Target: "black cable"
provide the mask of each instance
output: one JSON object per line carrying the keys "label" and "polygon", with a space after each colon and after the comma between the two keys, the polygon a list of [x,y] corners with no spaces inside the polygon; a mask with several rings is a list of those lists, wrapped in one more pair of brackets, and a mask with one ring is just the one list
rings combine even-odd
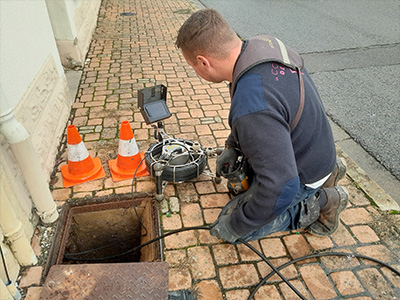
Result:
{"label": "black cable", "polygon": [[[305,256],[295,259],[292,260],[278,267],[277,269],[280,270],[290,265],[302,260],[319,257],[328,256],[339,256],[354,257],[369,260],[379,264],[387,268],[399,276],[400,276],[400,271],[397,270],[393,267],[385,263],[374,258],[362,255],[350,253],[336,252],[327,252],[325,253],[319,253]],[[248,298],[248,300],[251,300],[254,296],[257,291],[268,279],[274,275],[275,271],[276,270],[273,270],[259,282]]]}
{"label": "black cable", "polygon": [[[244,240],[239,238],[238,241],[242,243],[259,256],[262,260],[268,264],[272,271],[259,282],[248,298],[250,300],[254,297],[259,288],[271,277],[276,273],[302,300],[308,300],[278,271],[284,268],[299,261],[307,259],[325,256],[351,256],[372,261],[382,265],[400,276],[400,272],[394,268],[387,264],[374,258],[361,255],[338,252],[324,253],[309,255],[292,260],[284,264],[277,268],[270,263],[266,257],[250,244]],[[194,227],[183,228],[169,232],[121,253],[106,257],[93,259],[89,258],[76,258],[73,256],[89,253],[115,245],[117,243],[110,244],[93,249],[74,253],[65,253],[64,257],[68,260],[79,261],[103,261],[117,258],[138,250],[152,243],[162,239],[170,235],[189,230],[211,230],[211,228],[207,226],[196,226]],[[135,206],[133,189],[138,169],[145,159],[145,157],[142,158],[136,169],[133,177],[131,186],[132,200],[132,204],[136,215],[141,225],[145,230],[144,237],[148,233],[147,229],[142,222]],[[9,278],[2,250],[0,246],[0,250],[6,275],[8,282],[11,282]],[[183,147],[188,150],[184,145]]]}
{"label": "black cable", "polygon": [[[265,256],[261,254],[258,250],[245,241],[241,239],[237,240],[242,243],[261,257],[263,261],[267,263],[273,270],[265,277],[259,282],[248,298],[248,300],[252,299],[257,291],[270,277],[276,273],[280,276],[283,280],[301,299],[307,299],[297,291],[279,271],[280,270],[290,265],[299,261],[311,258],[326,256],[351,256],[372,261],[382,265],[395,273],[400,276],[400,272],[391,266],[385,263],[374,258],[356,254],[337,252],[320,253],[306,256],[294,259],[284,264],[277,268],[272,265]],[[106,257],[93,259],[87,258],[75,258],[74,256],[80,253],[67,253],[63,256],[68,260],[77,261],[101,261],[113,259],[130,253],[138,250],[150,244],[168,236],[181,232],[191,230],[210,230],[211,228],[207,226],[197,226],[191,227],[183,228],[168,232],[160,236],[153,239],[133,248],[118,254]]]}
{"label": "black cable", "polygon": [[[277,274],[302,300],[308,300],[282,275],[276,267],[272,265],[266,257],[250,244],[244,240],[240,239],[237,240],[245,245],[254,252],[265,262],[270,266],[273,271],[272,272]],[[248,299],[250,300],[251,298],[249,297]]]}
{"label": "black cable", "polygon": [[143,223],[137,211],[136,206],[134,202],[134,196],[133,187],[136,179],[136,175],[138,170],[140,166],[143,162],[145,160],[145,156],[144,155],[137,167],[134,173],[134,175],[132,181],[131,187],[132,201],[133,208],[137,217],[139,222],[144,229],[145,230],[145,234],[141,235],[144,236],[148,234],[148,230],[147,229]]}
{"label": "black cable", "polygon": [[168,236],[174,234],[185,231],[192,230],[210,230],[210,227],[204,226],[194,226],[196,227],[191,227],[183,228],[168,232],[163,235],[162,235],[144,243],[133,248],[127,250],[121,253],[106,257],[93,259],[85,258],[74,258],[75,254],[76,253],[67,253],[63,256],[69,260],[78,261],[102,261],[117,258],[138,250],[150,244]]}
{"label": "black cable", "polygon": [[[138,250],[152,243],[168,236],[174,234],[184,231],[191,230],[210,230],[211,228],[207,226],[199,226],[195,227],[183,228],[176,230],[172,231],[160,236],[153,239],[145,243],[133,248],[118,254],[106,257],[94,259],[86,258],[74,258],[73,256],[78,254],[82,254],[82,252],[79,253],[67,254],[66,253],[64,257],[70,260],[79,261],[102,261],[111,259],[119,257],[130,253]],[[269,262],[267,258],[256,249],[248,243],[241,239],[237,240],[242,243],[252,250],[266,262],[282,279],[301,299],[306,300],[294,286]]]}
{"label": "black cable", "polygon": [[[118,254],[106,257],[93,259],[87,258],[74,258],[73,256],[79,254],[77,253],[69,254],[65,254],[64,257],[70,260],[77,261],[101,261],[113,259],[136,251],[152,243],[168,236],[174,234],[185,231],[192,230],[210,230],[211,228],[207,226],[197,226],[193,227],[183,228],[176,230],[172,231],[160,236],[138,246]],[[301,299],[306,300],[294,286],[269,262],[267,258],[256,249],[248,243],[241,239],[237,240],[242,243],[248,247],[263,259],[282,279]]]}
{"label": "black cable", "polygon": [[[169,232],[165,234],[155,238],[145,243],[133,248],[118,254],[106,257],[94,259],[86,258],[74,258],[73,256],[82,253],[65,254],[65,258],[76,261],[101,261],[113,259],[130,253],[138,250],[154,242],[173,234],[189,230],[209,230],[212,228],[205,226],[197,226],[193,227],[183,228]],[[282,279],[301,299],[306,300],[306,299],[274,266],[269,262],[267,258],[256,249],[244,240],[240,239],[238,241],[244,244],[262,258]]]}
{"label": "black cable", "polygon": [[[136,206],[134,202],[134,197],[133,188],[135,181],[137,172],[140,166],[143,162],[145,158],[143,157],[137,167],[134,173],[131,186],[132,202],[133,208],[137,217],[138,220],[142,227],[144,228],[145,232],[142,236],[146,236],[148,232],[147,228],[146,228],[141,219],[137,211]],[[67,253],[67,255],[78,255],[85,254],[93,252],[116,245],[117,245],[121,242],[115,242],[106,245],[91,249],[84,251],[71,253]]]}
{"label": "black cable", "polygon": [[122,242],[115,242],[106,245],[91,249],[84,251],[71,253],[67,253],[64,255],[80,255],[95,252],[99,250],[107,248],[112,246],[116,246],[120,244]]}
{"label": "black cable", "polygon": [[[176,230],[160,236],[136,247],[128,250],[122,253],[107,257],[93,260],[101,261],[116,258],[130,253],[136,251],[149,244],[159,240],[168,236],[182,231],[196,229],[210,230],[210,227],[200,226],[201,227],[182,228],[183,230]],[[269,262],[267,258],[256,249],[244,240],[240,239],[238,240],[245,245],[257,254],[261,258],[271,267],[273,271],[277,273],[281,278],[301,299],[306,300],[306,299],[273,265]],[[144,235],[147,235],[148,231],[142,222],[138,214],[134,201],[134,197],[133,188],[136,177],[136,174],[140,166],[144,162],[145,157],[142,158],[136,169],[132,181],[131,190],[133,207],[137,217],[140,223],[144,228],[146,232]],[[74,253],[75,255],[88,253],[90,252],[108,247],[109,245],[78,253]],[[184,147],[188,152],[191,155],[189,150],[186,146],[176,142],[172,142],[171,144],[176,144]],[[78,260],[67,256],[69,255],[66,253],[65,257],[74,260]],[[94,259],[83,259],[86,260],[91,261]],[[191,157],[193,161],[193,157],[191,156]]]}
{"label": "black cable", "polygon": [[[137,211],[136,206],[134,200],[134,194],[133,189],[136,178],[136,175],[139,168],[145,159],[145,157],[143,157],[137,167],[134,173],[134,175],[132,179],[131,189],[132,201],[133,208],[134,210],[138,220],[142,227],[144,228],[145,232],[142,236],[146,236],[148,234],[148,230],[147,229],[143,223]],[[91,249],[85,251],[70,253],[65,254],[65,257],[78,255],[85,254],[93,252],[116,245],[118,244],[116,243],[113,243]],[[189,151],[186,147],[185,148]]]}
{"label": "black cable", "polygon": [[7,279],[7,284],[5,285],[9,285],[11,282],[8,272],[8,271],[5,260],[2,249],[1,244],[0,247],[0,253],[1,255],[4,268],[6,277]]}

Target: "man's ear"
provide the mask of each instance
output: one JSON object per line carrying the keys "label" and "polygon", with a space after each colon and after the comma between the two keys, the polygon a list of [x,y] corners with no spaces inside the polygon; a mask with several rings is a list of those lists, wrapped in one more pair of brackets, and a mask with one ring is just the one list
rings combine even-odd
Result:
{"label": "man's ear", "polygon": [[202,55],[197,55],[196,58],[198,64],[199,62],[202,66],[206,67],[209,67],[210,66],[210,62],[208,58]]}

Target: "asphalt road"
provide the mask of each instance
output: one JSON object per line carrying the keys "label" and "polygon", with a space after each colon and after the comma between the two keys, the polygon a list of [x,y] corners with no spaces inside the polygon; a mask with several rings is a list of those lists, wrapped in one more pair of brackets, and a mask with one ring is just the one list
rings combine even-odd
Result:
{"label": "asphalt road", "polygon": [[[400,202],[399,191],[400,181],[400,10],[399,1],[359,0],[334,0],[330,1],[312,0],[295,1],[291,0],[201,0],[199,7],[209,7],[218,10],[243,39],[259,34],[267,34],[277,37],[304,57],[307,68],[318,88],[329,117],[361,147],[383,170],[378,176],[383,182],[391,181],[390,189],[398,189],[391,196]],[[363,161],[366,168],[370,168],[370,161]],[[382,175],[386,171],[389,179]]]}

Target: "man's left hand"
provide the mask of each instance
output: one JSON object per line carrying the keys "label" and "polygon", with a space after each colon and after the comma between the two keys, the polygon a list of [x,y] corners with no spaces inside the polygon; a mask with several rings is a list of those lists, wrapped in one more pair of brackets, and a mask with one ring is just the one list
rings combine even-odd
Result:
{"label": "man's left hand", "polygon": [[231,221],[231,215],[223,215],[218,218],[216,222],[211,225],[212,227],[210,234],[230,243],[234,243],[238,239],[240,238],[240,235],[235,232],[232,228],[230,223]]}
{"label": "man's left hand", "polygon": [[228,202],[222,210],[218,218],[214,223],[209,226],[212,227],[210,234],[231,243],[235,242],[242,235],[237,234],[231,225],[231,217],[232,213],[240,207],[244,203],[248,201],[253,197],[257,187],[257,182],[254,180],[249,189],[249,190],[235,197]]}

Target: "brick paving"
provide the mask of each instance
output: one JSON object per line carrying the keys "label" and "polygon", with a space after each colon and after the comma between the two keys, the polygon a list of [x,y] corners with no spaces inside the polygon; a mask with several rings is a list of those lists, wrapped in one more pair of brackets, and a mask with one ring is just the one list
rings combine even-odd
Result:
{"label": "brick paving", "polygon": [[[118,0],[104,0],[100,10],[98,23],[88,55],[70,120],[78,129],[91,155],[100,158],[107,174],[106,178],[63,189],[59,165],[52,184],[52,193],[59,206],[70,200],[128,194],[131,192],[131,180],[114,183],[110,176],[107,161],[116,157],[118,148],[118,129],[121,122],[128,119],[132,127],[139,147],[144,152],[153,141],[153,129],[145,123],[137,107],[137,90],[157,84],[165,84],[168,89],[167,103],[173,116],[165,121],[166,131],[175,137],[199,141],[203,147],[223,146],[229,131],[227,119],[230,105],[227,83],[211,84],[199,78],[186,63],[174,44],[177,28],[198,8],[188,0]],[[374,257],[400,270],[399,216],[381,211],[371,203],[370,198],[348,175],[339,184],[346,186],[350,193],[348,208],[341,216],[341,223],[338,231],[330,237],[315,237],[303,231],[277,233],[250,243],[265,255],[277,267],[295,258],[314,253],[335,251],[350,253],[347,257],[325,257],[309,259],[283,269],[282,274],[308,299],[400,299],[400,278],[380,265],[352,257],[352,253]],[[164,256],[169,265],[169,290],[191,289],[197,300],[246,300],[255,285],[272,270],[259,257],[243,245],[230,245],[210,235],[208,231],[197,230],[184,232],[164,238]],[[169,183],[165,191],[166,199],[161,205],[161,222],[163,232],[186,227],[212,224],[222,207],[230,200],[225,181],[217,185],[208,176],[202,175],[194,180],[174,185]],[[274,275],[255,295],[255,300],[270,299],[299,299],[278,276]],[[20,284],[29,287],[26,299],[38,299],[41,287],[36,273],[41,270],[36,267],[23,275]],[[155,194],[155,186],[150,177],[139,178],[135,191],[150,194]],[[66,160],[65,138],[60,153],[60,159]],[[120,16],[120,12],[135,12],[134,16]],[[212,171],[216,163],[212,157],[209,161]],[[351,159],[346,156],[347,165],[352,165]],[[35,249],[39,247],[36,240]]]}

